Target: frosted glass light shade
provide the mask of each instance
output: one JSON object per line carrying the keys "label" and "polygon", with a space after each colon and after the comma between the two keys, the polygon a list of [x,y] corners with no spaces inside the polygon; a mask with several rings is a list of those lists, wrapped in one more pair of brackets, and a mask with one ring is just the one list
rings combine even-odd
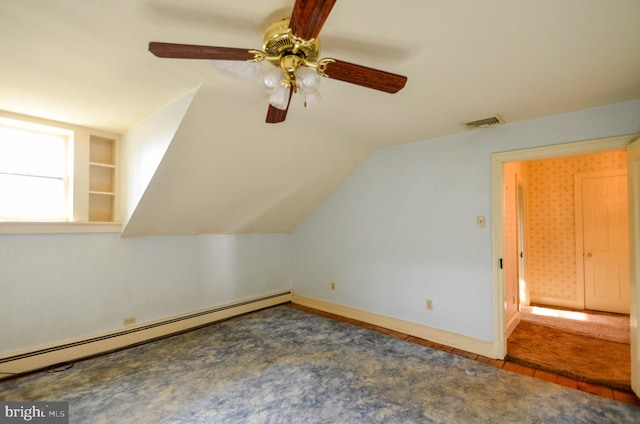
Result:
{"label": "frosted glass light shade", "polygon": [[223,60],[222,60],[213,60],[213,65],[216,69],[228,76],[238,79],[246,80],[258,78],[263,71],[263,64],[256,62]]}
{"label": "frosted glass light shade", "polygon": [[271,94],[269,98],[269,104],[276,108],[283,110],[286,110],[288,105],[289,99],[289,95],[291,88],[283,85],[280,83]]}
{"label": "frosted glass light shade", "polygon": [[315,105],[320,101],[321,97],[320,93],[318,91],[312,92],[305,92],[304,90],[300,90],[300,94],[302,98],[303,102],[305,108],[311,107]]}
{"label": "frosted glass light shade", "polygon": [[296,70],[296,81],[301,90],[308,93],[316,92],[319,87],[321,79],[320,75],[318,74],[316,70],[308,67],[301,67]]}
{"label": "frosted glass light shade", "polygon": [[271,93],[275,90],[281,85],[284,78],[284,75],[282,71],[277,69],[273,69],[263,75],[263,84],[265,89],[267,93]]}

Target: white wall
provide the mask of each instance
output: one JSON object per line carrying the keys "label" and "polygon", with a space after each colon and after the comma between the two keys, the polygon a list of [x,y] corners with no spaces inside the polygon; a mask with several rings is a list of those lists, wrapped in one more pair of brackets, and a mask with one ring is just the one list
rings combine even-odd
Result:
{"label": "white wall", "polygon": [[126,235],[126,227],[139,202],[155,173],[187,111],[199,89],[195,89],[166,106],[131,128],[122,138],[120,142],[121,153],[118,158],[121,171],[121,181],[127,181],[120,186],[121,191],[120,196],[121,202],[123,231]]}
{"label": "white wall", "polygon": [[70,340],[122,328],[122,319],[136,316],[138,324],[289,289],[291,289],[289,234],[256,235],[213,235],[170,237],[122,238],[117,234],[53,234],[49,235],[0,235],[0,355]]}
{"label": "white wall", "polygon": [[[492,313],[490,155],[494,152],[640,132],[640,100],[611,106],[473,132],[382,150],[370,159],[299,226],[292,235],[221,235],[133,238],[122,238],[117,234],[0,235],[0,355],[84,337],[121,328],[123,318],[134,316],[142,323],[292,288],[296,293],[486,340],[492,340]],[[486,229],[475,228],[476,214],[488,217]],[[434,311],[427,312],[423,305],[426,298],[434,299]],[[331,280],[337,283],[336,291],[330,291]]]}
{"label": "white wall", "polygon": [[[467,132],[447,137],[386,149],[376,153],[297,228],[292,235],[292,280],[296,294],[364,310],[488,341],[493,341],[493,292],[491,206],[491,153],[640,132],[640,100],[562,115]],[[476,216],[486,216],[487,227],[476,228]],[[427,298],[433,299],[433,311],[427,311],[424,304]],[[336,281],[336,291],[330,291],[330,281]]]}

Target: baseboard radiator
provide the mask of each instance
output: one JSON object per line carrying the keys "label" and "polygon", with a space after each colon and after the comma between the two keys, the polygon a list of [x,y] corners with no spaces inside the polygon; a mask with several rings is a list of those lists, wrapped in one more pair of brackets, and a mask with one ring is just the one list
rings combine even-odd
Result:
{"label": "baseboard radiator", "polygon": [[0,357],[0,379],[43,369],[89,357],[110,352],[131,346],[151,341],[200,327],[229,318],[291,301],[292,291],[278,293],[250,299],[153,322],[130,327],[92,337]]}

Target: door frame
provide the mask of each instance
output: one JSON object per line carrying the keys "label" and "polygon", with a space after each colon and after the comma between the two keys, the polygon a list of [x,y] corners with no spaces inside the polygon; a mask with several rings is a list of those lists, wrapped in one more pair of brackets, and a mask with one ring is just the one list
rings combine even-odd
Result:
{"label": "door frame", "polygon": [[518,258],[518,312],[523,304],[528,306],[530,303],[529,289],[527,283],[527,257],[528,253],[527,246],[527,231],[526,226],[527,212],[526,208],[527,196],[527,184],[523,181],[517,178],[516,185],[517,194],[516,199],[517,232]]}
{"label": "door frame", "polygon": [[631,348],[631,387],[635,394],[640,395],[640,356],[639,352],[640,338],[640,330],[638,324],[638,317],[640,313],[640,275],[639,271],[640,259],[640,137],[631,143],[627,148],[627,171],[629,211],[630,255],[629,267],[630,277],[630,314],[631,320],[630,324]]}
{"label": "door frame", "polygon": [[507,345],[504,303],[504,274],[502,268],[502,259],[504,255],[504,230],[503,167],[504,163],[541,159],[573,155],[600,152],[624,148],[639,136],[640,134],[627,135],[584,141],[580,141],[555,145],[495,153],[492,154],[492,217],[493,299],[493,318],[494,324],[493,353],[496,358],[503,359],[507,352]]}

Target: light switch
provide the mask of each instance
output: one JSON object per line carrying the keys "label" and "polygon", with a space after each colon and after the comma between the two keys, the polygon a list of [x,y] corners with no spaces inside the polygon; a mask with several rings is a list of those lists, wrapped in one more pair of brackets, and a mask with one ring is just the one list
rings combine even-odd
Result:
{"label": "light switch", "polygon": [[476,220],[477,226],[477,228],[485,228],[486,224],[486,221],[485,216],[477,216],[477,222]]}

